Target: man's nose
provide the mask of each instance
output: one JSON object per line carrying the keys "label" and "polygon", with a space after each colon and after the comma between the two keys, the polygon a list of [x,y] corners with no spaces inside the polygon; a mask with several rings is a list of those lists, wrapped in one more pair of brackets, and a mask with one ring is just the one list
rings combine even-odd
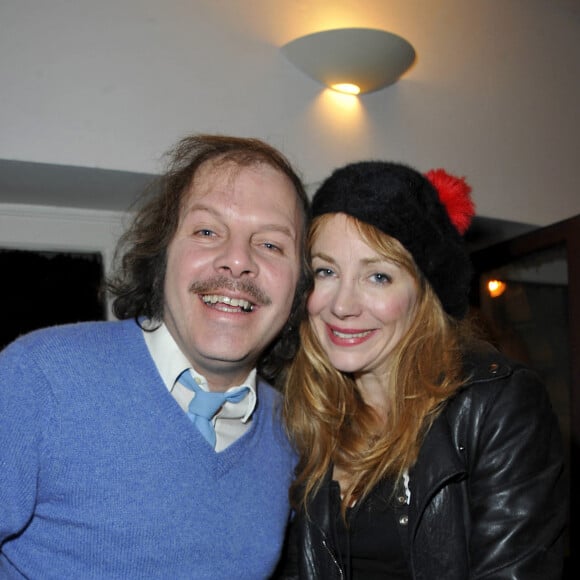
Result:
{"label": "man's nose", "polygon": [[224,242],[216,259],[214,264],[216,269],[223,273],[227,271],[235,278],[247,275],[257,275],[258,269],[254,254],[254,250],[250,241],[232,237]]}

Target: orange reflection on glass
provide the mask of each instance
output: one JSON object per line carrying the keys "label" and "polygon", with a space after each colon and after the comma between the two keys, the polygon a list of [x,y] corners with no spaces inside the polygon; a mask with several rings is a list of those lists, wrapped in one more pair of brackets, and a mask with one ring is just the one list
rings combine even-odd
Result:
{"label": "orange reflection on glass", "polygon": [[506,288],[506,283],[502,281],[498,280],[489,280],[487,283],[487,289],[489,294],[491,298],[496,298],[500,296],[505,292]]}

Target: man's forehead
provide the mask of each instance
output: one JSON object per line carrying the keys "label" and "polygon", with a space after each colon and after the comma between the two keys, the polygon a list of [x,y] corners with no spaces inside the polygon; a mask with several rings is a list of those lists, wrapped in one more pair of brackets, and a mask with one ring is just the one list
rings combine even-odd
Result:
{"label": "man's forehead", "polygon": [[264,168],[268,168],[283,175],[281,171],[262,160],[247,161],[243,163],[226,157],[218,157],[218,158],[207,160],[200,165],[194,175],[190,189],[198,189],[202,192],[210,187],[217,182],[222,182],[228,185],[233,184],[242,172]]}
{"label": "man's forehead", "polygon": [[236,183],[243,173],[254,171],[267,178],[273,177],[285,181],[288,187],[283,188],[286,194],[291,190],[297,200],[298,196],[294,185],[291,180],[283,171],[267,162],[262,160],[248,161],[241,163],[231,159],[218,158],[203,162],[196,171],[184,196],[183,202],[187,203],[213,193],[224,194],[234,194],[236,187]]}
{"label": "man's forehead", "polygon": [[[266,206],[275,208],[283,213],[289,222],[294,222],[293,226],[303,235],[306,227],[304,213],[300,209],[300,199],[295,185],[289,176],[278,167],[260,159],[239,161],[229,158],[219,157],[204,162],[199,166],[188,188],[184,193],[181,203],[182,211],[182,218],[200,204],[205,207],[204,197],[215,198],[207,201],[208,204],[218,203],[216,210],[224,203],[237,207],[237,181],[241,174],[248,171],[256,171],[268,179],[279,179],[279,196],[271,189],[272,183],[263,185],[268,188]],[[257,202],[256,209],[261,205]]]}

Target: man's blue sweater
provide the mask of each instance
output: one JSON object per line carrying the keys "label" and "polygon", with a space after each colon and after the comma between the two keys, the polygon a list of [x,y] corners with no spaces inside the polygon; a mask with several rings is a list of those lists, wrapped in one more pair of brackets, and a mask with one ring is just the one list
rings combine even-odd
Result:
{"label": "man's blue sweater", "polygon": [[280,426],[277,393],[263,381],[258,384],[258,403],[249,431],[224,451],[215,454],[164,386],[135,321],[78,324],[41,330],[19,339],[0,353],[0,578],[44,579],[198,579],[267,578],[275,566],[281,547],[289,509],[287,496],[295,458]]}

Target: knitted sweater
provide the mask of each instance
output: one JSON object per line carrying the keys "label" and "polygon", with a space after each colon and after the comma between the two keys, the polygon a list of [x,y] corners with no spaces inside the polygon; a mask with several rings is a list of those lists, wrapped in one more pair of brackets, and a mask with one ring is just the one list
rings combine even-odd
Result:
{"label": "knitted sweater", "polygon": [[277,562],[289,510],[287,495],[295,459],[277,418],[277,393],[263,381],[258,383],[258,403],[249,432],[222,452],[215,453],[173,399],[158,374],[135,321],[76,324],[37,331],[16,341],[0,354],[0,578],[70,579],[252,579],[267,578]]}

